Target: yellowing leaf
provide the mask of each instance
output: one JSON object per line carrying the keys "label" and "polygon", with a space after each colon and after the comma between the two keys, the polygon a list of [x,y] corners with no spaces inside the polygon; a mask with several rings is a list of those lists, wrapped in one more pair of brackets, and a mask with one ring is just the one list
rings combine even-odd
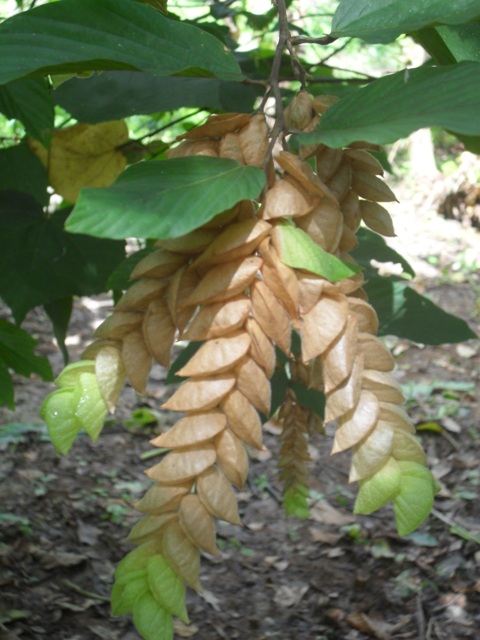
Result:
{"label": "yellowing leaf", "polygon": [[116,340],[122,338],[140,325],[143,319],[143,313],[131,311],[115,311],[102,322],[95,331],[94,336],[98,338]]}
{"label": "yellowing leaf", "polygon": [[379,371],[392,371],[395,365],[393,357],[388,349],[381,339],[370,334],[360,333],[358,337],[358,351],[364,355],[364,363],[366,369],[373,369]]}
{"label": "yellowing leaf", "polygon": [[401,387],[393,378],[392,376],[385,372],[373,370],[365,370],[363,374],[363,388],[374,392],[378,399],[383,402],[398,404],[402,403],[405,399],[402,392]]}
{"label": "yellowing leaf", "polygon": [[274,344],[268,337],[262,329],[257,321],[252,318],[248,318],[245,324],[245,327],[251,337],[251,341],[250,354],[257,364],[263,368],[268,378],[271,378],[274,372],[276,364],[276,356]]}
{"label": "yellowing leaf", "polygon": [[145,278],[161,278],[169,276],[173,273],[185,263],[186,257],[181,254],[169,252],[163,249],[159,249],[149,254],[138,263],[132,272],[130,277],[134,279],[142,277]]}
{"label": "yellowing leaf", "polygon": [[186,448],[168,453],[160,463],[147,470],[147,475],[156,482],[168,484],[176,484],[184,482],[189,479],[194,478],[215,463],[216,457],[215,447],[207,442],[194,447]]}
{"label": "yellowing leaf", "polygon": [[122,342],[122,357],[125,370],[127,376],[134,389],[141,394],[145,393],[147,383],[152,364],[152,359],[146,345],[144,335],[141,330],[135,330],[125,336]]}
{"label": "yellowing leaf", "polygon": [[277,218],[303,216],[311,211],[314,203],[310,197],[285,180],[277,180],[272,188],[266,194],[260,214],[265,220],[269,220]]}
{"label": "yellowing leaf", "polygon": [[222,373],[230,368],[242,358],[248,351],[251,341],[249,334],[244,331],[236,332],[225,337],[220,337],[206,342],[200,348],[192,357],[187,364],[178,371],[177,374],[184,377]]}
{"label": "yellowing leaf", "polygon": [[237,376],[237,388],[255,407],[265,415],[269,416],[271,405],[271,387],[270,382],[263,368],[258,365],[252,357],[245,357],[236,367],[235,372]]}
{"label": "yellowing leaf", "polygon": [[151,444],[158,447],[172,449],[194,445],[211,439],[220,433],[226,427],[226,417],[222,412],[211,410],[212,411],[197,412],[180,419],[174,426],[165,433],[152,440]]}
{"label": "yellowing leaf", "polygon": [[378,426],[357,446],[352,459],[349,481],[353,482],[369,476],[376,472],[390,457],[393,448],[394,432],[390,426]]}
{"label": "yellowing leaf", "polygon": [[368,200],[379,202],[383,202],[396,201],[396,197],[389,187],[378,177],[368,172],[360,171],[354,171],[352,182],[352,186],[359,196]]}
{"label": "yellowing leaf", "polygon": [[361,201],[360,204],[361,215],[367,227],[376,232],[384,236],[393,237],[396,235],[394,229],[392,218],[387,210],[376,202],[366,201]]}
{"label": "yellowing leaf", "polygon": [[95,361],[95,373],[101,395],[110,412],[114,411],[116,402],[124,385],[125,375],[125,370],[120,349],[115,346],[107,346],[100,349]]}
{"label": "yellowing leaf", "polygon": [[111,185],[125,168],[127,162],[126,158],[119,148],[128,141],[128,129],[124,121],[112,121],[92,125],[88,124],[78,124],[62,129],[55,130],[52,134],[50,147],[48,150],[36,140],[30,138],[29,145],[48,171],[50,181],[53,187],[62,197],[71,202],[76,202],[81,188],[86,187],[106,187]]}
{"label": "yellowing leaf", "polygon": [[191,543],[181,527],[175,520],[167,524],[163,533],[161,542],[162,550],[166,560],[173,570],[183,581],[196,590],[200,590],[199,575],[200,556],[197,547]]}
{"label": "yellowing leaf", "polygon": [[331,191],[312,170],[307,162],[301,160],[298,156],[286,151],[281,151],[276,157],[277,162],[294,178],[299,182],[304,190],[313,195],[319,197],[324,197],[338,204],[337,199]]}
{"label": "yellowing leaf", "polygon": [[257,280],[251,287],[251,295],[253,312],[253,316],[267,336],[276,343],[278,347],[288,355],[290,354],[291,336],[291,332],[290,317],[285,308],[264,282]]}
{"label": "yellowing leaf", "polygon": [[200,378],[192,378],[183,383],[168,401],[162,405],[162,408],[174,411],[197,411],[209,409],[215,407],[231,389],[235,383],[235,377],[231,374],[226,373],[215,376]]}
{"label": "yellowing leaf", "polygon": [[248,474],[248,458],[245,448],[238,438],[233,433],[230,429],[226,429],[215,439],[215,445],[217,453],[217,460],[218,464],[229,480],[234,484],[240,488],[244,485]]}
{"label": "yellowing leaf", "polygon": [[155,484],[151,486],[141,500],[134,505],[137,511],[153,514],[159,514],[174,508],[180,502],[181,498],[189,492],[191,488],[191,481],[186,483],[173,485],[163,485]]}
{"label": "yellowing leaf", "polygon": [[235,435],[247,444],[259,449],[262,447],[262,435],[261,422],[258,414],[255,408],[245,397],[240,391],[233,389],[224,399],[221,405],[222,410],[224,411],[230,427]]}
{"label": "yellowing leaf", "polygon": [[175,338],[176,329],[166,302],[161,299],[155,299],[150,302],[143,320],[143,333],[147,349],[153,357],[165,368],[169,368],[171,351]]}
{"label": "yellowing leaf", "polygon": [[248,257],[230,263],[217,266],[211,269],[202,279],[193,293],[184,301],[184,305],[203,304],[222,301],[237,296],[245,290],[255,277],[262,264],[262,260],[258,257]]}
{"label": "yellowing leaf", "polygon": [[321,354],[328,348],[343,331],[347,322],[348,306],[345,296],[339,297],[328,297],[324,296],[319,301],[303,318],[301,334],[302,338],[302,359],[307,362]]}
{"label": "yellowing leaf", "polygon": [[374,394],[368,391],[362,391],[358,404],[353,410],[340,419],[336,430],[332,453],[336,453],[349,448],[357,444],[370,433],[372,432],[375,427],[378,418],[379,410],[378,401]]}
{"label": "yellowing leaf", "polygon": [[245,160],[245,164],[251,166],[262,167],[264,164],[269,145],[269,131],[263,114],[258,114],[251,117],[248,123],[243,127],[239,133],[239,144]]}
{"label": "yellowing leaf", "polygon": [[179,521],[180,525],[187,536],[192,543],[199,548],[213,555],[220,555],[215,542],[215,529],[212,517],[197,495],[193,494],[189,494],[182,499],[179,511]]}
{"label": "yellowing leaf", "polygon": [[197,492],[200,499],[211,514],[222,520],[235,524],[240,524],[241,522],[239,517],[236,498],[230,483],[222,472],[215,467],[211,467],[198,477],[196,483]]}
{"label": "yellowing leaf", "polygon": [[325,392],[328,394],[342,384],[350,375],[357,352],[357,324],[355,316],[349,315],[343,332],[332,345],[330,345],[322,357],[324,368],[324,374]]}
{"label": "yellowing leaf", "polygon": [[138,521],[132,529],[128,537],[129,540],[135,544],[139,544],[148,540],[153,535],[157,536],[161,528],[165,526],[171,519],[177,517],[177,512],[170,511],[157,515],[149,515]]}
{"label": "yellowing leaf", "polygon": [[222,263],[238,259],[250,255],[260,243],[268,234],[272,226],[265,221],[256,218],[252,218],[228,225],[212,242],[208,247],[193,263],[192,267]]}
{"label": "yellowing leaf", "polygon": [[358,355],[354,362],[350,375],[345,383],[332,392],[327,398],[325,410],[325,421],[329,422],[339,418],[355,408],[358,402],[362,388],[363,357]]}
{"label": "yellowing leaf", "polygon": [[194,318],[186,331],[182,334],[182,338],[194,341],[199,341],[208,340],[222,336],[242,326],[247,318],[251,309],[251,300],[245,296],[241,296],[224,302],[209,304],[202,308]]}
{"label": "yellowing leaf", "polygon": [[131,286],[123,295],[115,307],[115,311],[136,311],[146,309],[151,301],[160,297],[165,288],[165,283],[160,279],[142,279]]}

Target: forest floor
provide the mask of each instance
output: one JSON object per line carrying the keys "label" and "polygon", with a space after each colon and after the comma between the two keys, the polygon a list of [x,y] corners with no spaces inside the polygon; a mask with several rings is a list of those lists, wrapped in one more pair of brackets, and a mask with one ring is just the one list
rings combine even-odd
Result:
{"label": "forest floor", "polygon": [[[176,626],[176,638],[261,640],[274,637],[280,640],[401,640],[480,640],[480,410],[479,405],[480,353],[478,341],[432,348],[389,336],[388,343],[397,358],[396,376],[407,394],[409,412],[416,426],[429,423],[432,427],[418,432],[440,489],[432,516],[414,533],[404,539],[397,536],[390,507],[366,518],[351,515],[356,488],[347,484],[348,456],[329,457],[331,438],[319,435],[311,444],[311,520],[299,521],[284,517],[274,462],[279,443],[273,428],[265,432],[266,452],[252,454],[249,481],[238,497],[243,527],[218,523],[219,559],[203,558],[201,573],[203,592],[187,594],[191,624]],[[37,380],[16,380],[17,409],[0,411],[0,638],[4,640],[139,640],[129,617],[111,618],[108,600],[115,565],[131,547],[125,538],[138,516],[133,507],[150,483],[143,472],[151,464],[149,438],[171,424],[171,416],[159,414],[156,423],[140,427],[131,417],[134,409],[147,408],[154,412],[172,391],[164,386],[165,372],[154,368],[147,398],[140,398],[128,387],[114,416],[95,445],[86,437],[79,437],[67,458],[57,457],[38,416],[40,403],[53,386]],[[455,221],[438,217],[424,195],[412,203],[412,184],[404,188],[410,203],[392,208],[398,236],[391,244],[410,261],[418,275],[415,286],[448,311],[464,318],[475,332],[480,332],[479,274],[480,233]],[[73,359],[78,358],[93,329],[109,310],[105,298],[78,300],[68,340]],[[61,356],[52,340],[49,322],[40,310],[32,311],[24,326],[39,340],[39,352],[49,357],[57,374],[62,367]]]}

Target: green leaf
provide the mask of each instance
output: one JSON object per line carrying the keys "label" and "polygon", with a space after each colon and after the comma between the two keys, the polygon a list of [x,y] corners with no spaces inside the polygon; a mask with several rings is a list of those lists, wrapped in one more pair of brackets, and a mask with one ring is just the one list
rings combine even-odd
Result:
{"label": "green leaf", "polygon": [[370,42],[388,42],[395,39],[400,34],[418,30],[424,27],[442,24],[460,24],[480,18],[480,8],[477,0],[419,0],[414,3],[403,0],[357,0],[353,2],[349,0],[342,0],[338,6],[333,18],[331,36],[336,37],[357,37],[366,39]]}
{"label": "green leaf", "polygon": [[107,278],[124,256],[124,243],[107,239],[101,240],[85,236],[68,234],[63,230],[66,212],[59,211],[48,217],[44,213],[41,206],[29,195],[13,192],[0,192],[0,230],[3,246],[0,256],[0,294],[10,307],[17,322],[21,322],[30,308],[72,295],[89,295],[104,292]]}
{"label": "green leaf", "polygon": [[394,510],[397,528],[399,535],[406,536],[414,530],[423,522],[430,512],[433,506],[434,498],[436,491],[436,487],[431,472],[425,467],[416,463],[408,461],[398,461],[401,473],[400,489],[394,499]]}
{"label": "green leaf", "polygon": [[373,259],[380,263],[385,263],[390,262],[396,264],[400,264],[404,272],[414,278],[415,272],[406,259],[393,249],[389,247],[383,237],[361,226],[356,233],[360,245],[351,252],[352,257],[361,265],[364,270],[367,280],[373,277],[378,277],[378,270],[370,264]]}
{"label": "green leaf", "polygon": [[221,42],[198,28],[167,18],[150,7],[128,0],[65,0],[59,2],[43,5],[5,20],[0,26],[0,57],[3,61],[0,71],[0,84],[34,74],[43,75],[98,70],[142,70],[158,76],[167,76],[177,73],[213,76],[227,80],[241,81],[243,77],[233,55],[226,50]]}
{"label": "green leaf", "polygon": [[451,26],[437,27],[437,32],[454,57],[457,62],[466,61],[475,61],[480,62],[480,22],[473,23],[455,26]]}
{"label": "green leaf", "polygon": [[23,376],[29,376],[35,373],[45,380],[53,380],[53,373],[50,364],[46,358],[35,355],[33,351],[37,343],[27,332],[17,327],[5,320],[0,319],[0,363]]}
{"label": "green leaf", "polygon": [[173,640],[173,623],[171,615],[161,608],[155,598],[149,593],[145,593],[134,603],[133,610],[133,620],[136,628],[145,640]]}
{"label": "green leaf", "polygon": [[[270,417],[274,415],[279,407],[283,404],[288,388],[289,380],[286,374],[284,366],[279,366],[278,363],[271,379],[271,400]],[[280,360],[280,354],[284,354],[276,347],[277,357]]]}
{"label": "green leaf", "polygon": [[44,80],[31,78],[10,83],[0,87],[0,111],[10,119],[16,119],[21,121],[30,135],[40,140],[44,140],[54,125],[54,110],[52,97]]}
{"label": "green leaf", "polygon": [[131,573],[142,569],[146,570],[149,559],[154,555],[158,553],[158,541],[150,541],[139,546],[127,554],[120,562],[117,566],[115,572],[115,578],[119,580]]}
{"label": "green leaf", "polygon": [[99,189],[83,189],[66,226],[67,230],[76,233],[87,233],[96,237],[115,238],[139,237],[146,238],[173,238],[181,236],[203,225],[219,213],[234,206],[239,200],[257,198],[266,180],[264,173],[258,168],[241,165],[234,160],[197,156],[167,160],[143,162],[128,168],[111,187]]}
{"label": "green leaf", "polygon": [[105,417],[107,413],[107,408],[99,389],[97,379],[95,373],[85,372],[79,374],[74,394],[75,415],[82,427],[92,439],[94,442],[98,439],[104,424]]}
{"label": "green leaf", "polygon": [[147,566],[148,582],[152,594],[163,609],[172,615],[176,616],[186,623],[189,622],[188,616],[185,605],[185,585],[181,579],[171,568],[163,557],[158,554],[149,559]]}
{"label": "green leaf", "polygon": [[37,157],[31,150],[27,144],[22,143],[12,147],[0,150],[0,190],[6,190],[23,191],[33,196],[41,205],[47,205],[50,196],[47,192],[48,182],[47,172]]}
{"label": "green leaf", "polygon": [[139,598],[145,593],[149,593],[149,588],[146,570],[142,570],[128,575],[128,580],[117,580],[114,585],[111,595],[111,607],[113,616],[125,615],[131,612],[136,601]]}
{"label": "green leaf", "polygon": [[394,335],[414,341],[422,344],[437,345],[448,343],[457,343],[477,337],[465,321],[446,312],[424,296],[420,295],[403,281],[399,281],[395,279],[377,276],[371,278],[364,288],[368,296],[369,301],[376,310],[380,322],[379,335]]}
{"label": "green leaf", "polygon": [[112,273],[108,279],[106,284],[106,288],[116,291],[127,290],[136,280],[130,280],[131,273],[137,264],[145,257],[155,249],[152,247],[145,247],[145,248],[134,252],[122,261]]}
{"label": "green leaf", "polygon": [[310,510],[308,506],[308,502],[309,492],[308,488],[298,483],[296,483],[287,488],[284,492],[282,500],[286,516],[293,516],[299,519],[308,519],[310,516]]}
{"label": "green leaf", "polygon": [[463,62],[458,64],[441,67],[425,66],[396,73],[379,79],[349,95],[331,107],[323,117],[315,131],[297,136],[302,144],[312,144],[321,142],[332,147],[346,146],[355,141],[362,140],[378,144],[385,144],[407,136],[417,129],[436,126],[443,127],[457,134],[480,135],[480,93],[477,89],[480,83],[480,62]]}
{"label": "green leaf", "polygon": [[7,367],[0,359],[0,406],[6,406],[13,411],[15,409],[14,396],[14,388],[13,381]]}
{"label": "green leaf", "polygon": [[64,368],[55,380],[56,385],[61,388],[73,390],[77,384],[78,378],[82,373],[93,373],[95,370],[95,362],[92,360],[81,360],[70,364]]}
{"label": "green leaf", "polygon": [[53,301],[44,305],[45,312],[46,312],[52,323],[55,337],[58,345],[62,353],[65,365],[68,363],[69,357],[65,342],[73,307],[73,296],[68,296]]}
{"label": "green leaf", "polygon": [[62,84],[53,94],[55,101],[81,122],[96,123],[108,120],[120,119],[133,115],[170,111],[183,107],[196,107],[247,112],[252,110],[256,95],[252,87],[246,87],[237,83],[224,81],[213,78],[157,77],[144,73],[125,71],[111,71],[93,75],[87,79],[74,78]]}
{"label": "green leaf", "polygon": [[281,260],[286,264],[291,267],[308,271],[321,276],[332,282],[336,282],[350,277],[361,270],[354,265],[347,264],[335,256],[327,252],[318,245],[301,229],[288,224],[277,225],[276,231],[280,240],[279,252]]}
{"label": "green leaf", "polygon": [[386,504],[396,496],[400,490],[401,484],[402,473],[400,465],[395,459],[389,458],[388,462],[373,475],[365,479],[360,481],[359,492],[356,499],[354,507],[354,513],[359,514],[369,514],[379,509]]}
{"label": "green leaf", "polygon": [[301,405],[308,409],[323,419],[324,418],[325,402],[325,396],[322,392],[315,389],[305,387],[303,384],[294,381],[290,381],[289,385],[294,391],[298,401]]}
{"label": "green leaf", "polygon": [[75,415],[74,396],[74,391],[70,389],[61,389],[49,395],[44,401],[40,410],[40,415],[46,424],[50,438],[54,446],[61,454],[66,455],[70,449],[77,435],[82,428],[81,424]]}

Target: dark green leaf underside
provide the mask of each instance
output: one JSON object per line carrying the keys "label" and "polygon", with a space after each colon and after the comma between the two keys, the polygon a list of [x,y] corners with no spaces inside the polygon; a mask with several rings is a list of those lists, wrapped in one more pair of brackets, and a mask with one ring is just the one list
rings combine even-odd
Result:
{"label": "dark green leaf underside", "polygon": [[103,189],[87,189],[83,190],[67,223],[67,229],[72,232],[83,233],[100,237],[119,238],[137,237],[144,238],[173,238],[181,236],[203,225],[219,213],[230,208],[243,199],[257,198],[265,182],[265,175],[259,168],[241,165],[233,160],[197,156],[161,161],[152,161],[140,163],[127,169],[112,187]]}
{"label": "dark green leaf underside", "polygon": [[349,0],[342,0],[336,10],[332,24],[332,36],[337,37],[357,37],[366,39],[370,42],[387,42],[394,39],[400,34],[415,31],[424,27],[440,25],[456,25],[471,21],[480,17],[480,6],[477,0],[417,0],[413,2],[406,0],[357,0],[353,2]]}
{"label": "dark green leaf underside", "polygon": [[242,74],[234,58],[217,39],[196,27],[169,19],[150,7],[128,0],[65,0],[44,5],[17,15],[4,21],[0,26],[0,56],[2,63],[0,70],[0,84],[34,74],[61,74],[79,71],[118,69],[143,70],[155,75],[166,76],[181,72],[189,73],[193,59],[196,70],[191,71],[192,75],[202,74],[237,81],[242,80]]}
{"label": "dark green leaf underside", "polygon": [[342,147],[359,140],[380,144],[389,143],[408,135],[417,129],[436,126],[443,127],[455,133],[473,136],[480,135],[480,91],[480,62],[464,62],[456,65],[441,67],[426,66],[396,73],[378,80],[348,96],[330,108],[314,132],[300,135],[299,138],[303,144],[322,143],[334,147]]}

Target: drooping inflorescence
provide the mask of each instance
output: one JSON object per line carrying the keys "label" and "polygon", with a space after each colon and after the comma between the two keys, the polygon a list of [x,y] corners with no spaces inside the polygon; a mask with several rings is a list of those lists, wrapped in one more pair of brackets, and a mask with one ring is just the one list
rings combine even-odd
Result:
{"label": "drooping inflorescence", "polygon": [[[172,638],[172,614],[186,621],[185,584],[199,590],[200,553],[217,554],[214,518],[240,523],[233,486],[242,487],[248,474],[247,447],[262,448],[262,419],[270,416],[271,382],[280,352],[289,365],[292,379],[326,394],[325,421],[336,421],[333,453],[352,449],[351,481],[361,481],[355,511],[367,514],[393,499],[400,533],[406,533],[424,520],[433,499],[434,487],[412,424],[402,408],[402,392],[392,377],[393,358],[377,336],[378,320],[362,289],[364,280],[348,253],[358,245],[355,233],[362,221],[377,233],[394,234],[389,213],[378,203],[395,199],[380,177],[383,168],[362,144],[343,150],[322,146],[300,147],[298,155],[284,150],[269,158],[270,134],[264,115],[229,114],[210,117],[206,124],[187,133],[169,157],[203,155],[233,159],[240,163],[265,168],[268,185],[256,201],[242,201],[184,237],[157,241],[155,250],[137,264],[131,276],[134,282],[117,304],[111,316],[96,330],[96,340],[87,350],[84,361],[66,368],[57,381],[61,388],[46,399],[42,410],[57,448],[65,453],[81,427],[96,439],[107,410],[112,411],[126,378],[139,393],[144,393],[153,361],[169,367],[171,348],[177,339],[202,343],[178,374],[186,379],[162,407],[181,414],[173,427],[152,441],[152,445],[169,450],[160,462],[146,472],[154,483],[136,507],[145,516],[134,526],[129,539],[139,546],[119,564],[112,598],[114,614],[132,612],[139,631],[149,638],[149,625],[156,625],[157,638]],[[282,426],[279,463],[287,512],[299,513],[307,493],[308,434],[318,419],[296,398],[293,384],[277,414]],[[300,267],[285,258],[287,234],[291,231],[305,234],[318,250],[353,267],[346,278],[332,280],[305,264]],[[307,131],[315,126],[331,99],[313,99],[303,91],[285,112],[290,128]],[[424,507],[413,518],[404,505],[422,482]],[[292,355],[292,332],[300,335],[301,352]]]}

